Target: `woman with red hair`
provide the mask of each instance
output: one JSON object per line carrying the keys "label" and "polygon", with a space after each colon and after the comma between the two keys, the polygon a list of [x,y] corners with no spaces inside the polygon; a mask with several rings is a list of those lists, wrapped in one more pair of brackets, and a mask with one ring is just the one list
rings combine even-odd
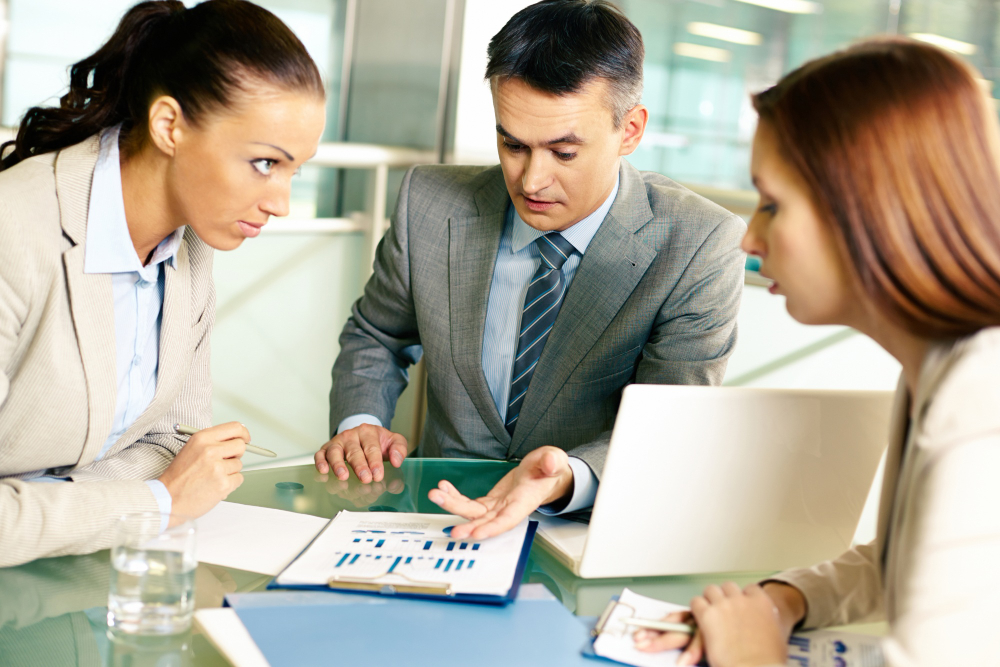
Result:
{"label": "woman with red hair", "polygon": [[742,246],[762,260],[761,273],[775,281],[769,291],[785,296],[788,313],[804,324],[846,324],[871,337],[903,365],[886,463],[876,540],[814,567],[788,571],[744,590],[732,583],[709,587],[691,602],[691,614],[699,627],[695,636],[637,632],[637,647],[648,652],[686,646],[678,664],[694,664],[704,656],[713,667],[785,665],[787,640],[791,631],[886,619],[891,627],[882,649],[889,665],[980,665],[1000,663],[1000,471],[1000,217],[1000,137],[996,111],[971,68],[938,48],[899,38],[868,41],[804,66],[753,99],[761,120],[753,143],[752,174],[761,199]]}

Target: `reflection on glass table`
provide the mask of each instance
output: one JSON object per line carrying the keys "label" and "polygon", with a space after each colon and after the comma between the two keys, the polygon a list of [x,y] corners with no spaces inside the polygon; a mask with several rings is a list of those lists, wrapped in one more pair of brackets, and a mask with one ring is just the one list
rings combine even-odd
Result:
{"label": "reflection on glass table", "polygon": [[[14,568],[0,568],[0,662],[6,667],[47,665],[169,666],[175,667],[224,665],[228,664],[196,629],[172,638],[140,638],[129,642],[107,639],[106,619],[110,572],[109,551],[89,555],[44,559]],[[340,510],[441,513],[439,508],[427,499],[427,492],[445,478],[470,497],[484,496],[515,463],[479,460],[407,459],[400,470],[387,466],[384,482],[363,486],[353,475],[347,483],[318,474],[312,465],[246,472],[244,484],[228,497],[228,501],[332,518]],[[760,579],[768,573],[730,573],[687,576],[585,580],[576,576],[535,544],[523,581],[544,584],[568,609],[581,616],[599,616],[610,598],[626,587],[645,595],[685,605],[708,584],[731,580],[744,585]],[[198,564],[195,586],[196,608],[220,606],[225,593],[264,590],[271,577],[218,566]],[[880,623],[868,631],[885,631]]]}

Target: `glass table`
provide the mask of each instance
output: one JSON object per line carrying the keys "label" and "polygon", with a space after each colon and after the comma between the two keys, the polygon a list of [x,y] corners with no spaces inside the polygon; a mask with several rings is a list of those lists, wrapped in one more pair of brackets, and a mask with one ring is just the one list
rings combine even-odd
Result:
{"label": "glass table", "polygon": [[[5,667],[50,666],[180,667],[229,664],[197,630],[166,639],[141,638],[127,642],[107,639],[105,619],[110,570],[108,551],[88,555],[43,559],[14,568],[0,568],[0,664]],[[400,470],[388,466],[384,481],[363,486],[353,475],[347,483],[317,473],[313,465],[246,471],[244,484],[229,496],[227,501],[329,517],[342,510],[418,512],[437,513],[441,510],[427,499],[427,492],[445,478],[470,497],[483,496],[515,464],[497,461],[440,459],[408,459]],[[580,616],[599,616],[610,598],[626,587],[649,596],[685,605],[708,584],[729,580],[744,584],[758,580],[768,573],[729,573],[687,576],[585,580],[575,576],[535,543],[523,581],[542,583],[569,609]],[[263,590],[271,577],[214,565],[199,564],[196,574],[196,608],[219,607],[226,593]]]}

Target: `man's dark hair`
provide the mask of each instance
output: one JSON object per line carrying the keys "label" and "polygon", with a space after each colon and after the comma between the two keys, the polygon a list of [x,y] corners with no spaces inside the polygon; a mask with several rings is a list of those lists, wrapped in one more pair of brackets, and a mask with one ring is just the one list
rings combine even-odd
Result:
{"label": "man's dark hair", "polygon": [[573,94],[595,79],[606,79],[610,88],[609,104],[615,128],[620,127],[625,114],[640,102],[642,93],[642,71],[644,48],[640,32],[619,9],[606,0],[544,0],[517,12],[491,40],[488,49],[487,80],[517,78],[537,89],[557,95]]}

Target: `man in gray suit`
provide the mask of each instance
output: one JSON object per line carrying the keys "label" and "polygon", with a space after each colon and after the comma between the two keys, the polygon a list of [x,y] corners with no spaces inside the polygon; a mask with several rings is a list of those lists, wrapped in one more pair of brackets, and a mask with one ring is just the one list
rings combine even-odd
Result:
{"label": "man in gray suit", "polygon": [[493,93],[500,167],[427,166],[411,169],[403,181],[393,225],[379,247],[372,277],[340,336],[341,351],[332,371],[331,428],[336,435],[316,453],[317,470],[347,480],[350,466],[364,483],[382,480],[385,459],[397,468],[410,450],[404,437],[387,430],[398,398],[407,383],[407,367],[426,355],[428,414],[417,454],[421,455],[522,460],[485,498],[467,499],[446,481],[429,493],[432,502],[471,521],[453,530],[453,537],[485,538],[511,528],[538,507],[555,514],[588,507],[593,501],[622,391],[628,383],[707,384],[720,382],[734,345],[743,274],[742,220],[661,175],[639,172],[622,158],[639,146],[649,114],[641,103],[643,47],[639,31],[606,0],[549,0],[523,9],[490,41],[487,74]]}

